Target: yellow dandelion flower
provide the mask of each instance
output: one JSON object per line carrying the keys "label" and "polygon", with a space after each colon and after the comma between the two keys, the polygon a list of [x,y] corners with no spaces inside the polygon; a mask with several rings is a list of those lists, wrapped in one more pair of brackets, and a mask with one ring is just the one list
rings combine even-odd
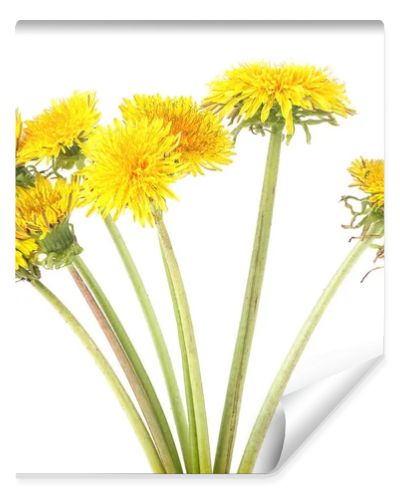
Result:
{"label": "yellow dandelion flower", "polygon": [[111,213],[115,220],[127,207],[131,210],[135,219],[143,225],[147,222],[153,224],[152,208],[166,210],[166,198],[177,198],[168,186],[186,173],[180,161],[180,155],[176,152],[179,142],[179,136],[172,134],[170,124],[166,125],[159,119],[151,120],[143,119],[135,122],[130,121],[124,124],[115,119],[113,126],[99,127],[84,146],[84,152],[91,163],[80,172],[84,176],[83,193],[84,204],[92,204],[89,214],[96,210],[104,217]]}
{"label": "yellow dandelion flower", "polygon": [[285,122],[286,130],[289,136],[294,135],[294,123],[300,123],[300,113],[311,113],[320,112],[339,115],[345,117],[355,112],[348,107],[349,102],[344,85],[331,78],[326,70],[307,65],[303,66],[295,65],[274,65],[264,62],[249,64],[245,64],[227,71],[222,78],[210,83],[210,93],[204,101],[203,105],[210,108],[221,116],[229,116],[233,118],[248,120],[256,117],[262,123],[266,123],[273,110],[279,110]]}
{"label": "yellow dandelion flower", "polygon": [[125,98],[120,106],[123,117],[125,121],[133,120],[134,121],[146,118],[150,121],[156,119],[161,119],[165,125],[171,123],[171,133],[180,135],[180,143],[176,150],[181,154],[181,160],[186,165],[188,172],[194,174],[203,173],[203,169],[214,170],[220,170],[220,166],[230,164],[233,153],[233,144],[229,134],[219,118],[209,111],[205,110],[200,110],[197,104],[191,97],[163,98],[159,95],[148,96],[144,95],[136,95],[130,100]]}
{"label": "yellow dandelion flower", "polygon": [[32,258],[38,248],[36,241],[20,228],[17,226],[16,230],[16,234],[15,265],[15,270],[23,269],[27,270],[29,267],[29,262]]}
{"label": "yellow dandelion flower", "polygon": [[97,111],[95,93],[91,92],[74,92],[69,98],[52,101],[51,106],[32,120],[27,120],[24,136],[24,142],[18,152],[17,163],[25,163],[33,160],[37,161],[48,160],[56,158],[62,153],[67,153],[69,149],[81,146],[85,142],[100,118],[100,113]]}
{"label": "yellow dandelion flower", "polygon": [[25,137],[25,132],[24,123],[22,119],[20,111],[17,108],[15,117],[16,127],[16,173],[15,175],[16,185],[25,187],[30,186],[34,184],[34,175],[26,168],[22,162],[18,160],[19,153],[24,143]]}
{"label": "yellow dandelion flower", "polygon": [[22,145],[23,141],[23,123],[20,111],[17,108],[15,117],[16,123],[16,152],[18,153],[19,150]]}
{"label": "yellow dandelion flower", "polygon": [[47,178],[39,174],[36,176],[34,186],[28,188],[16,187],[16,214],[17,218],[20,222],[21,227],[25,228],[29,234],[37,236],[43,239],[55,227],[68,220],[72,211],[78,204],[80,192],[80,186],[77,178],[73,176],[70,182],[60,177],[53,183]]}
{"label": "yellow dandelion flower", "polygon": [[354,181],[350,186],[358,187],[366,193],[370,195],[369,200],[374,207],[384,207],[384,160],[379,160],[359,158],[354,161],[348,169],[354,180]]}

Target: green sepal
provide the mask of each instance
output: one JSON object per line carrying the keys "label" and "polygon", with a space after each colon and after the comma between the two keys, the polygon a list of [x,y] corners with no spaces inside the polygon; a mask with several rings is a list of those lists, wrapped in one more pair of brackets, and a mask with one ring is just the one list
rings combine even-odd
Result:
{"label": "green sepal", "polygon": [[[343,196],[340,201],[344,203],[346,207],[350,210],[352,217],[349,224],[343,224],[342,227],[346,229],[361,229],[361,234],[358,236],[354,236],[350,239],[358,238],[363,239],[367,237],[372,237],[375,239],[381,239],[384,235],[384,207],[377,207],[370,204],[369,197],[359,198],[349,195],[351,196]],[[354,207],[354,201],[356,202],[359,208]],[[379,248],[383,248],[382,244]]]}
{"label": "green sepal", "polygon": [[28,188],[29,187],[33,187],[35,183],[35,176],[29,171],[27,167],[23,166],[17,166],[16,169],[16,185],[20,187]]}
{"label": "green sepal", "polygon": [[40,265],[47,269],[58,269],[70,265],[73,261],[73,259],[83,251],[82,247],[78,244],[74,231],[73,225],[67,219],[56,226],[47,234],[45,238],[38,240],[41,256],[39,260]]}
{"label": "green sepal", "polygon": [[58,170],[70,170],[75,167],[78,169],[82,169],[84,165],[85,161],[85,157],[82,152],[80,147],[76,144],[75,144],[69,148],[64,149],[58,156],[55,160],[54,169],[57,173]]}
{"label": "green sepal", "polygon": [[28,265],[28,269],[25,269],[21,267],[16,270],[15,275],[17,281],[21,281],[23,280],[28,281],[39,280],[41,277],[41,273],[39,268],[36,264],[29,263]]}
{"label": "green sepal", "polygon": [[[262,104],[252,118],[241,120],[239,115],[240,107],[239,103],[229,116],[230,120],[229,125],[233,125],[235,122],[239,124],[233,129],[232,133],[235,143],[239,134],[243,129],[248,128],[254,134],[265,135],[265,132],[271,132],[272,126],[286,122],[278,104],[274,104],[270,111],[268,118],[263,123],[261,116]],[[294,128],[299,125],[304,129],[307,144],[311,143],[311,135],[309,127],[323,123],[327,123],[334,126],[339,126],[334,114],[320,110],[307,110],[297,106],[293,106],[292,109]],[[286,135],[286,144],[289,144],[295,132],[291,135]]]}

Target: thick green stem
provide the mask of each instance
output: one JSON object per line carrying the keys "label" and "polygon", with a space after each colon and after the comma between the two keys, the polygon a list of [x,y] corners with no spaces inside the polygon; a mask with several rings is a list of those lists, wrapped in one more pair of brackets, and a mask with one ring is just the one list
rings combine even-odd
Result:
{"label": "thick green stem", "polygon": [[256,229],[250,266],[240,322],[235,349],[233,357],[221,424],[214,466],[214,473],[229,473],[238,423],[242,396],[257,315],[263,280],[270,234],[279,164],[281,146],[283,137],[281,125],[275,125],[271,133],[260,202]]}
{"label": "thick green stem", "polygon": [[106,225],[112,238],[134,288],[148,324],[164,376],[169,397],[175,421],[183,456],[187,471],[190,466],[189,461],[190,453],[188,437],[188,426],[186,414],[180,393],[175,373],[170,355],[155,312],[143,282],[127,246],[117,226],[109,215],[105,220]]}
{"label": "thick green stem", "polygon": [[167,473],[181,473],[182,469],[172,434],[166,418],[156,393],[149,377],[127,333],[115,311],[99,284],[80,256],[75,257],[72,265],[77,271],[93,294],[97,302],[118,339],[140,383],[135,394],[140,405],[145,399],[145,406],[141,406],[144,416],[148,424],[158,449]]}
{"label": "thick green stem", "polygon": [[189,463],[187,469],[188,473],[196,474],[200,472],[196,426],[195,416],[193,402],[193,397],[191,388],[190,375],[187,357],[181,319],[173,283],[169,271],[167,263],[165,259],[162,246],[160,245],[161,252],[173,305],[174,312],[176,320],[179,343],[182,359],[182,363],[184,379],[185,393],[187,404],[189,427],[191,431],[190,436],[190,441],[189,450],[190,448]]}
{"label": "thick green stem", "polygon": [[272,384],[255,423],[243,455],[238,471],[238,473],[251,473],[254,467],[258,455],[281,397],[296,366],[310,338],[327,307],[345,278],[349,273],[359,258],[369,246],[371,242],[371,238],[365,238],[357,243],[346,258],[333,276],[309,315],[305,322],[279,370]]}
{"label": "thick green stem", "polygon": [[157,416],[154,412],[142,383],[113,330],[91,292],[84,282],[82,278],[73,266],[69,266],[69,270],[72,277],[82,294],[99,324],[123,370],[140,406],[160,455],[162,461],[168,473],[175,472],[174,465],[169,452],[168,446],[164,438],[162,430],[157,420]]}
{"label": "thick green stem", "polygon": [[[172,297],[177,318],[177,325],[182,334],[181,347],[183,368],[186,373],[185,380],[185,385],[189,387],[186,391],[189,414],[189,438],[191,447],[195,447],[197,443],[199,467],[200,473],[208,474],[212,472],[206,410],[199,361],[190,310],[181,274],[172,246],[171,242],[160,211],[154,211],[153,215],[158,232],[163,258],[166,268],[167,275],[172,291]],[[194,423],[190,417],[192,413],[194,417]]]}
{"label": "thick green stem", "polygon": [[92,339],[88,333],[69,310],[48,288],[39,281],[35,280],[30,282],[33,287],[51,304],[71,328],[91,355],[103,374],[116,396],[119,402],[126,414],[145,452],[152,469],[156,473],[165,473],[165,470],[152,440],[152,439],[135,407],[116,374],[96,344]]}

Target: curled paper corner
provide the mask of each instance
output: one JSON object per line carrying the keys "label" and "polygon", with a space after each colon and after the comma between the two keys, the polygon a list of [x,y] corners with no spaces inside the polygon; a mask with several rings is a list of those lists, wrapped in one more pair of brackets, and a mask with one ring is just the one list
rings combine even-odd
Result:
{"label": "curled paper corner", "polygon": [[285,394],[281,400],[255,465],[253,473],[270,474],[278,471],[301,445],[341,402],[347,395],[370,371],[376,367],[383,358],[383,353],[368,359],[351,365],[346,368],[342,367],[335,372],[324,376],[315,377],[314,381]]}

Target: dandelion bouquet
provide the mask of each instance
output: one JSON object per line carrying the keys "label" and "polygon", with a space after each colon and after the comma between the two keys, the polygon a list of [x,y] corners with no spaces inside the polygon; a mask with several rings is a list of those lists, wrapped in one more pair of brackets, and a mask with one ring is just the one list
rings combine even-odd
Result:
{"label": "dandelion bouquet", "polygon": [[[252,342],[257,319],[270,239],[273,235],[273,213],[280,161],[296,130],[303,129],[307,143],[311,142],[311,130],[316,126],[338,126],[340,119],[354,115],[344,86],[326,70],[315,67],[261,62],[235,66],[210,83],[209,92],[200,104],[190,97],[167,97],[137,94],[121,100],[119,117],[103,125],[95,92],[76,92],[69,97],[54,102],[38,116],[25,121],[18,110],[16,117],[16,277],[22,284],[31,286],[58,311],[84,345],[106,379],[127,416],[153,472],[173,474],[187,473],[218,474],[230,472]],[[175,184],[190,176],[193,183],[198,175],[222,175],[240,153],[238,136],[250,132],[263,138],[268,148],[247,281],[221,421],[215,457],[211,453],[207,415],[202,378],[203,365],[198,354],[195,329],[184,281],[164,217],[170,203],[176,201]],[[237,473],[252,473],[281,397],[306,346],[325,310],[360,256],[371,248],[375,253],[375,260],[383,257],[384,208],[383,161],[359,157],[348,167],[353,193],[342,196],[342,202],[349,210],[349,220],[344,227],[351,229],[352,245],[350,252],[326,286],[300,329],[267,392],[265,399],[248,437]],[[74,226],[74,212],[84,209],[89,217],[101,217],[118,252],[143,312],[165,381],[174,422],[169,420],[133,338],[87,263],[79,238],[79,226]],[[118,218],[125,213],[130,213],[133,222],[156,232],[165,271],[159,278],[167,281],[176,322],[176,339],[180,349],[184,394],[180,390],[180,376],[151,298],[118,225]],[[105,336],[125,377],[123,381],[79,319],[43,282],[48,270],[54,272],[65,267],[71,275],[71,283],[82,296]],[[113,262],[104,260],[112,273]]]}

